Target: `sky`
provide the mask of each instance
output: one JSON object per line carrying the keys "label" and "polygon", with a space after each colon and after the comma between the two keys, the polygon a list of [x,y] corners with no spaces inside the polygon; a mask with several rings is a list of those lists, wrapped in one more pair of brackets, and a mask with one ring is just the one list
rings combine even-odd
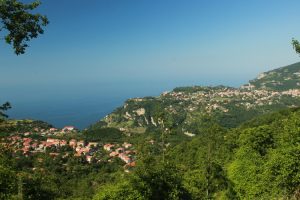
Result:
{"label": "sky", "polygon": [[[42,0],[42,5],[35,11],[46,15],[51,23],[45,28],[45,33],[38,38],[31,41],[25,55],[16,56],[10,46],[0,41],[0,102],[10,101],[14,108],[9,112],[11,117],[34,118],[39,117],[61,126],[65,123],[80,123],[85,120],[83,127],[110,112],[117,106],[121,105],[124,100],[131,97],[157,95],[166,90],[170,90],[177,86],[202,85],[226,85],[238,87],[262,72],[297,62],[299,58],[292,49],[291,42],[292,37],[300,39],[299,12],[300,0],[253,0],[249,1],[231,0],[126,0]],[[76,120],[68,120],[77,116]]]}

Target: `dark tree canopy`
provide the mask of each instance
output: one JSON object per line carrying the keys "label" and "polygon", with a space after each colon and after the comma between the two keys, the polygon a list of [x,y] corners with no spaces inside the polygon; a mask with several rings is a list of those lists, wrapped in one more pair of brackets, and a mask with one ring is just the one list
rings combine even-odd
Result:
{"label": "dark tree canopy", "polygon": [[296,53],[300,54],[300,45],[299,41],[293,38],[292,41],[293,48],[295,49]]}
{"label": "dark tree canopy", "polygon": [[31,3],[27,4],[20,2],[17,0],[0,0],[0,33],[4,34],[3,38],[8,44],[12,45],[14,50],[17,55],[25,53],[25,50],[28,46],[27,42],[34,38],[37,38],[39,34],[44,34],[43,26],[45,26],[49,23],[47,17],[40,14],[32,14],[31,11],[37,8],[41,4],[40,1],[35,1]]}
{"label": "dark tree canopy", "polygon": [[1,106],[0,107],[0,120],[3,118],[7,118],[8,116],[3,112],[11,108],[11,106],[9,102],[7,102],[5,103]]}

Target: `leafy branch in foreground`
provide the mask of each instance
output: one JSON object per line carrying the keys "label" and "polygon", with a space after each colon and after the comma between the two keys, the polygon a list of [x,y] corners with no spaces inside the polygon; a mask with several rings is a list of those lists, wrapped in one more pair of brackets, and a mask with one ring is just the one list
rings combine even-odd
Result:
{"label": "leafy branch in foreground", "polygon": [[7,118],[8,116],[2,111],[5,111],[11,108],[11,106],[9,102],[4,103],[1,107],[0,105],[0,119],[3,118]]}
{"label": "leafy branch in foreground", "polygon": [[300,54],[300,45],[299,41],[293,38],[292,40],[292,44],[294,49],[296,52],[296,53]]}
{"label": "leafy branch in foreground", "polygon": [[46,16],[39,14],[33,14],[29,12],[38,7],[41,3],[40,1],[35,1],[31,3],[27,4],[20,2],[17,0],[0,0],[0,32],[4,32],[4,37],[1,39],[4,39],[6,43],[12,45],[14,50],[17,55],[25,53],[25,50],[28,46],[27,42],[34,38],[37,38],[39,34],[45,33],[42,27],[47,25],[49,22]]}

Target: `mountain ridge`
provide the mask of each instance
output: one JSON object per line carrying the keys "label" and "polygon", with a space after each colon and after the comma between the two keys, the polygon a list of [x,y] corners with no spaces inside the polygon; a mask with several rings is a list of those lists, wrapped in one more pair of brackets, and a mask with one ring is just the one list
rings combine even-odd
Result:
{"label": "mountain ridge", "polygon": [[249,81],[249,85],[250,84],[255,87],[253,88],[272,90],[278,91],[282,91],[287,90],[291,88],[300,88],[300,62],[299,62],[286,66],[280,67],[276,69],[267,71],[262,73],[258,75],[258,77],[254,79]]}
{"label": "mountain ridge", "polygon": [[127,134],[134,133],[144,133],[152,129],[176,129],[187,135],[194,135],[192,126],[196,125],[194,120],[208,115],[216,119],[218,123],[225,127],[230,128],[236,127],[240,124],[258,115],[287,108],[300,107],[300,62],[265,72],[254,79],[248,82],[250,83],[237,88],[220,85],[221,86],[203,86],[177,87],[169,92],[164,92],[159,96],[155,97],[133,98],[129,99],[121,106],[92,126],[107,127],[112,127],[117,128]]}

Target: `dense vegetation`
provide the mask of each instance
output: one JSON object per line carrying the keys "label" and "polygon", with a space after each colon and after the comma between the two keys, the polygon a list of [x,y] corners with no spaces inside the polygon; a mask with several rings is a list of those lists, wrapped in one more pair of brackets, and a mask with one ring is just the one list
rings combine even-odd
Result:
{"label": "dense vegetation", "polygon": [[83,139],[84,139],[88,141],[99,141],[103,143],[116,142],[124,142],[125,138],[123,134],[118,129],[112,128],[97,128],[95,127],[91,129],[90,130],[83,133]]}
{"label": "dense vegetation", "polygon": [[52,127],[53,126],[45,122],[37,120],[5,120],[0,123],[0,132],[3,133],[9,133],[22,132],[35,131],[33,130],[37,128],[40,129],[47,129]]}
{"label": "dense vegetation", "polygon": [[[300,109],[289,109],[256,118],[243,124],[236,129],[226,129],[217,124],[215,120],[208,116],[199,119],[201,126],[195,127],[200,133],[192,139],[173,142],[171,132],[165,132],[164,143],[159,132],[151,135],[158,141],[153,144],[148,142],[151,136],[143,137],[139,136],[135,137],[139,158],[137,166],[130,174],[124,173],[122,167],[116,162],[96,164],[88,164],[79,158],[71,157],[58,157],[54,158],[39,153],[33,157],[22,157],[2,148],[0,163],[0,171],[1,199],[86,199],[220,199],[298,199],[300,192]],[[90,136],[96,140],[101,135],[100,131],[97,137],[95,132]],[[32,167],[36,168],[33,172]]]}
{"label": "dense vegetation", "polygon": [[[300,107],[298,81],[300,63],[272,71],[251,82],[256,87],[266,86],[265,89],[254,90],[247,88],[237,89],[223,86],[211,87],[180,87],[156,97],[130,99],[122,106],[102,120],[83,131],[66,132],[50,137],[68,141],[72,139],[96,142],[101,146],[94,153],[97,160],[89,162],[83,154],[76,156],[73,149],[69,146],[54,147],[28,156],[7,146],[0,146],[0,199],[93,199],[98,200],[141,199],[145,200],[170,199],[278,199],[300,199]],[[37,134],[36,130],[49,130],[52,126],[42,121],[26,120],[10,120],[5,118],[5,112],[11,105],[3,105],[0,109],[1,113],[0,130],[0,139],[16,134],[22,135],[26,132],[34,132],[28,136],[36,140],[45,140],[45,136]],[[104,151],[103,145],[108,143],[123,144],[125,141],[133,144],[134,157],[137,161],[136,166],[127,166],[117,157],[110,156],[108,151]],[[276,81],[282,82],[279,87],[273,87]],[[292,78],[294,84],[289,84]]]}
{"label": "dense vegetation", "polygon": [[162,154],[157,155],[158,150],[153,150],[154,147],[143,147],[146,152],[154,152],[150,155],[144,155],[142,160],[139,166],[134,173],[117,181],[118,184],[111,183],[101,188],[95,199],[298,199],[300,190],[300,148],[299,144],[300,132],[300,109],[288,110],[270,115],[263,116],[244,124],[238,128],[230,130],[223,129],[212,121],[207,122],[207,129],[200,131],[203,133],[191,141],[185,142],[168,149],[165,160],[162,158]]}
{"label": "dense vegetation", "polygon": [[[300,199],[300,109],[290,109],[266,115],[259,115],[285,108],[299,106],[299,98],[282,95],[265,102],[257,102],[257,94],[249,92],[253,97],[236,95],[232,98],[214,95],[219,93],[232,91],[241,93],[245,90],[225,87],[195,87],[174,88],[172,95],[168,94],[155,98],[132,99],[105,119],[94,125],[84,132],[74,133],[64,136],[66,140],[73,138],[104,143],[130,141],[137,146],[138,164],[131,173],[125,174],[119,159],[112,159],[108,162],[104,152],[97,152],[103,159],[101,163],[89,163],[82,157],[73,156],[71,147],[63,147],[57,150],[67,154],[53,157],[48,151],[28,156],[2,145],[0,147],[0,199],[93,199],[97,200],[112,199],[154,199],[267,199]],[[40,5],[39,1],[27,4],[14,0],[1,0],[0,5],[0,31],[5,30],[5,41],[13,46],[16,54],[22,54],[28,46],[27,42],[43,33],[43,27],[48,24],[47,17],[30,13]],[[261,90],[280,91],[300,88],[300,62],[292,65],[265,73],[250,83],[251,87]],[[0,106],[0,138],[37,129],[47,129],[52,126],[42,121],[24,120],[6,120],[5,111],[11,107],[8,102]],[[293,40],[293,46],[298,54],[300,47],[298,40]],[[209,96],[196,101],[198,95]],[[186,137],[183,133],[192,134],[196,137]],[[40,135],[30,135],[39,139]]]}
{"label": "dense vegetation", "polygon": [[58,157],[54,158],[46,154],[38,154],[32,157],[25,157],[21,155],[16,155],[11,152],[3,152],[2,149],[0,160],[0,184],[1,188],[0,199],[76,199],[77,197],[81,199],[89,199],[93,196],[95,189],[101,185],[114,180],[114,178],[120,176],[114,174],[121,169],[120,165],[116,162],[95,164],[88,164],[81,158],[71,156],[65,157]]}

